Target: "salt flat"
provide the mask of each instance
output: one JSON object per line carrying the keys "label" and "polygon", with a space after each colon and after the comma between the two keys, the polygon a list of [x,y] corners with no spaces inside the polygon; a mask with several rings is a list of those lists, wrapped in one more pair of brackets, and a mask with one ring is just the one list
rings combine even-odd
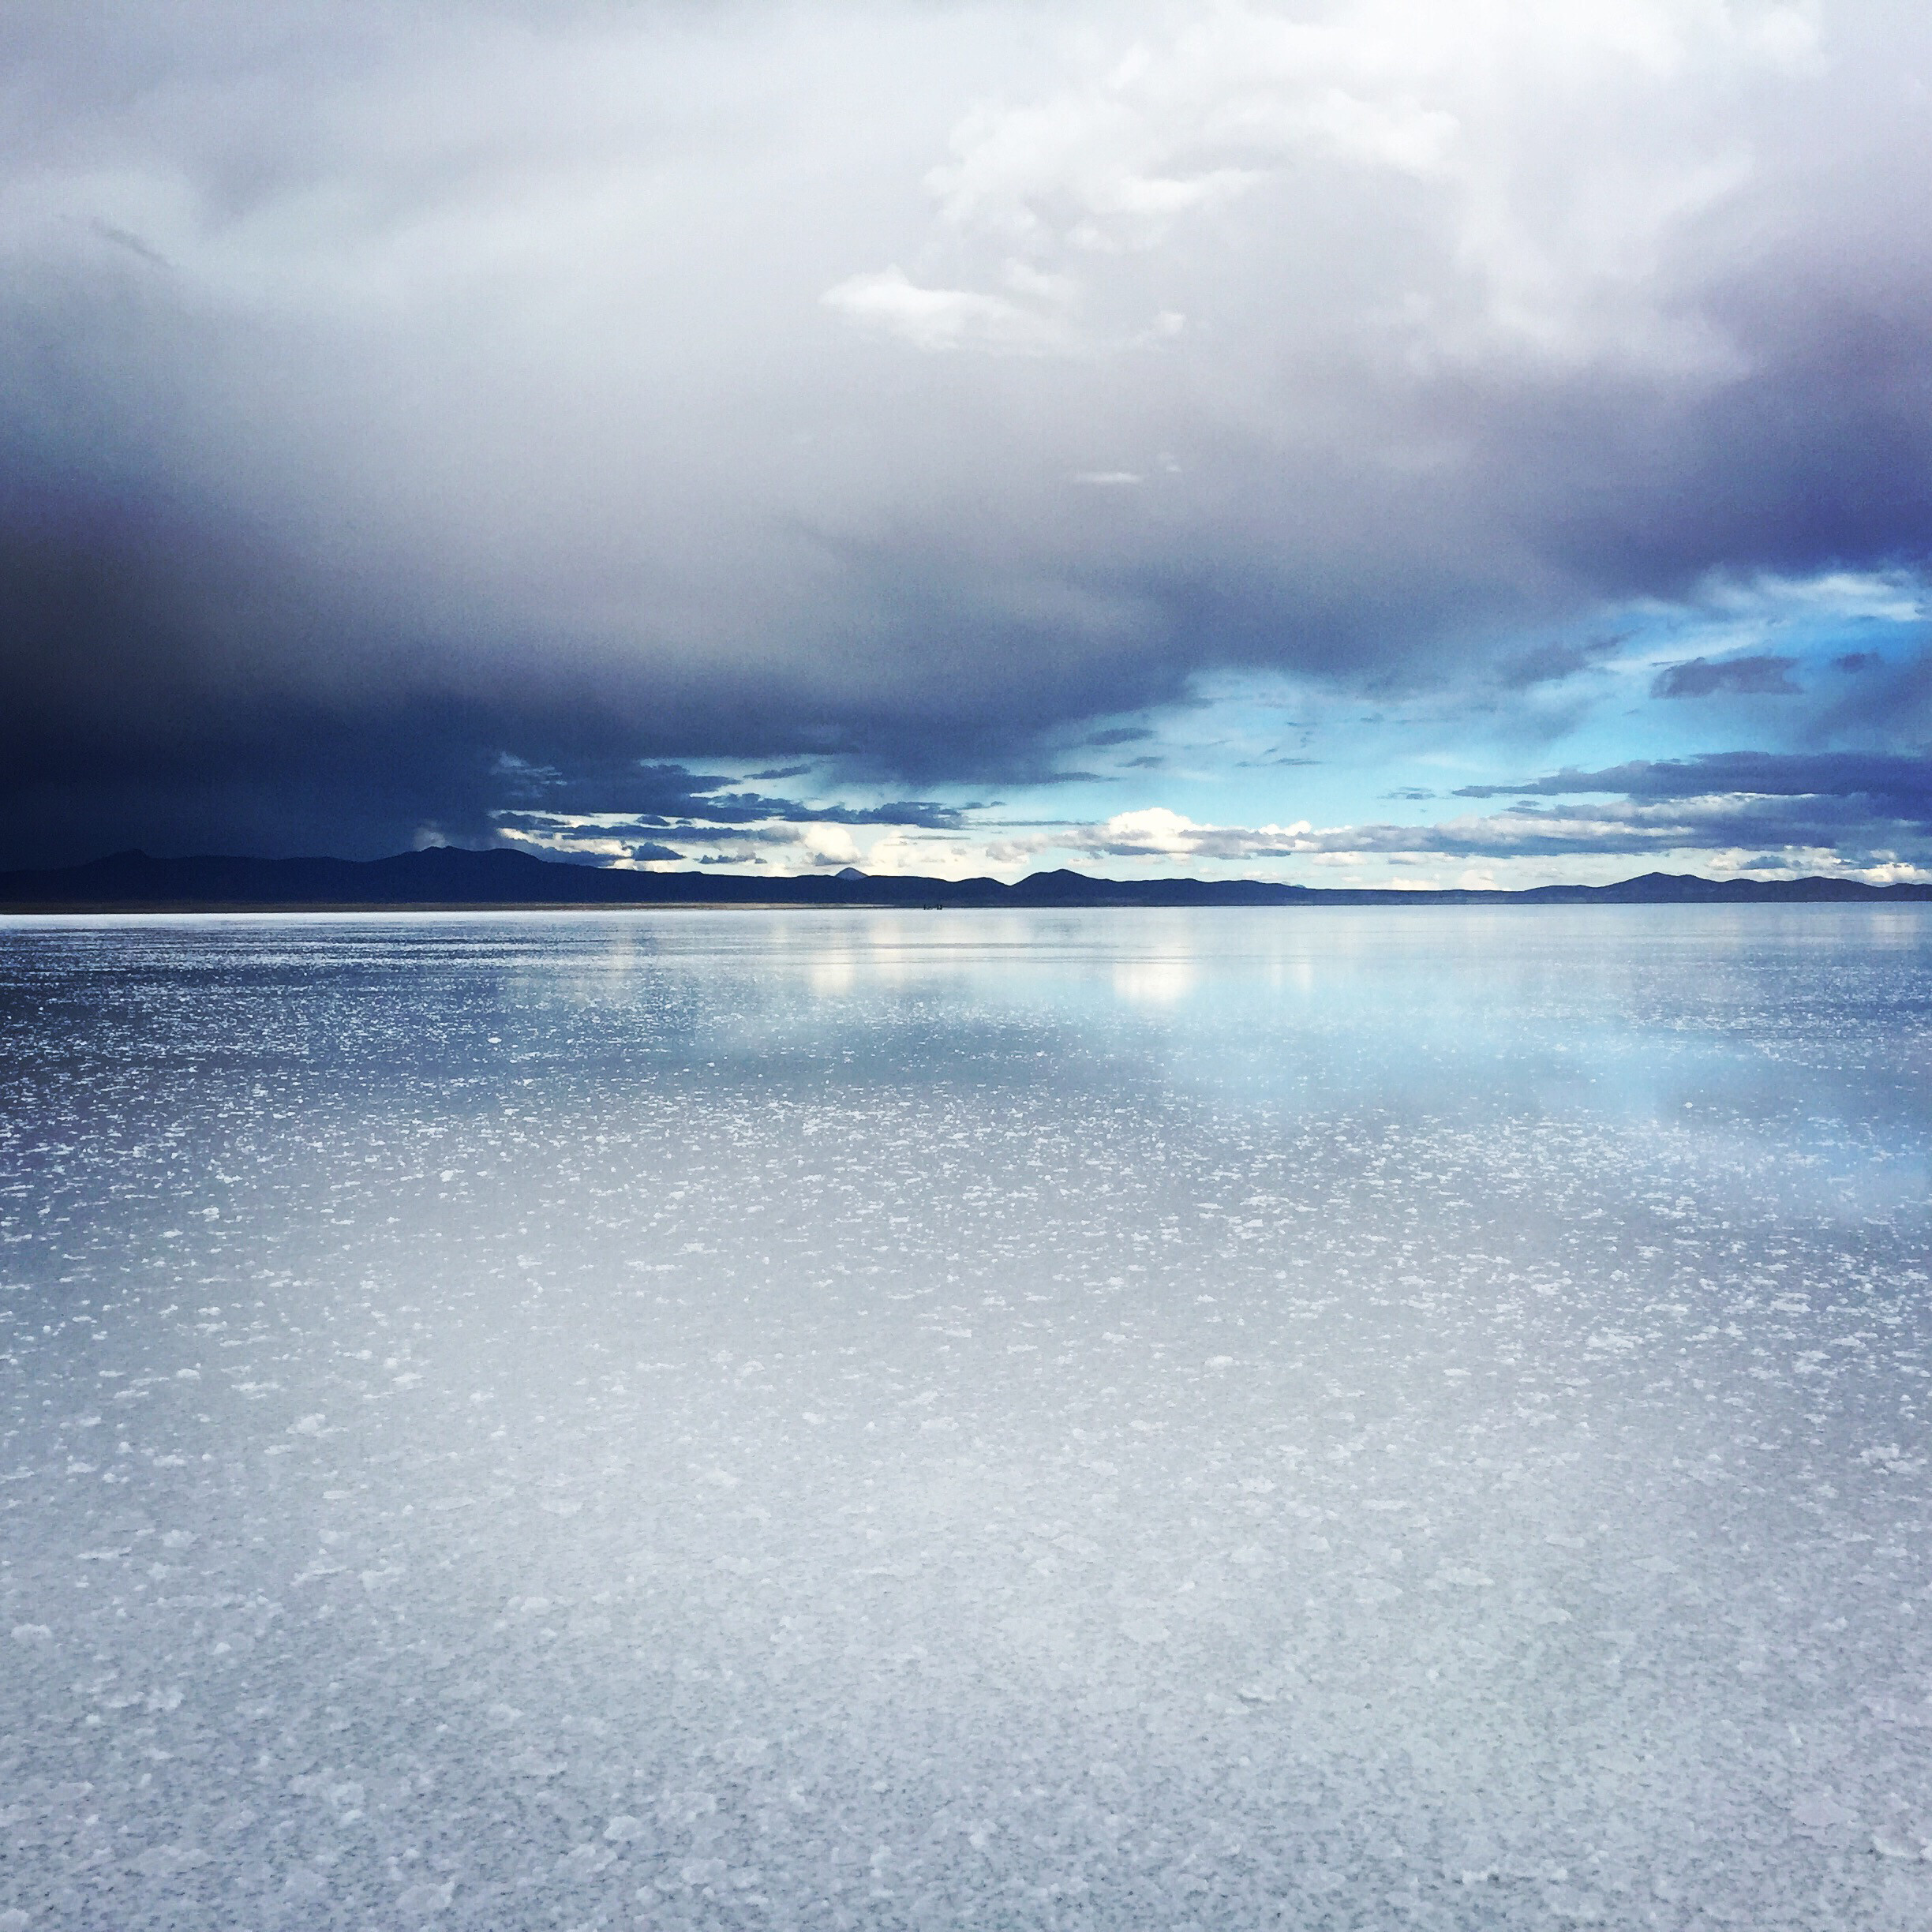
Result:
{"label": "salt flat", "polygon": [[1932,1510],[1926,1505],[1932,1296],[1932,911],[1745,908],[1055,914],[646,914],[0,921],[0,1926],[1923,1926],[1932,1916]]}

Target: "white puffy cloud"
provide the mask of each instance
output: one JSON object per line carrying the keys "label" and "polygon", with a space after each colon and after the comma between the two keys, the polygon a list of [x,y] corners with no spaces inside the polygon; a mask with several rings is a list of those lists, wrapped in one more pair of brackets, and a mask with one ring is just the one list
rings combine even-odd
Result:
{"label": "white puffy cloud", "polygon": [[1064,844],[1098,856],[1130,859],[1240,860],[1291,857],[1320,849],[1305,820],[1287,826],[1236,827],[1197,824],[1186,816],[1165,807],[1149,807],[1116,814],[1104,822],[1065,836]]}
{"label": "white puffy cloud", "polygon": [[[1572,6],[1444,5],[1442,0],[1362,0],[1309,17],[1246,1],[1201,9],[1128,9],[1115,32],[1088,35],[1056,84],[979,104],[951,130],[950,156],[926,176],[939,226],[964,261],[978,245],[1054,271],[1059,284],[1105,285],[1106,256],[1157,254],[1184,275],[1233,244],[1259,246],[1271,225],[1294,237],[1297,299],[1275,318],[1286,342],[1335,314],[1333,294],[1392,351],[1427,363],[1503,357],[1563,365],[1603,361],[1684,377],[1736,374],[1740,352],[1692,305],[1671,272],[1671,253],[1702,219],[1751,186],[1763,164],[1753,97],[1818,79],[1825,62],[1815,9],[1698,0],[1597,0]],[[925,348],[960,346],[966,334],[930,327],[927,303],[969,315],[964,290],[915,289],[897,268],[839,286],[877,297],[864,316]],[[1091,346],[1059,316],[988,294],[1000,322],[980,342],[999,350],[1025,332],[1035,350]],[[1331,228],[1308,219],[1326,190],[1355,219]]]}
{"label": "white puffy cloud", "polygon": [[1049,306],[1027,307],[1002,295],[916,286],[896,264],[886,270],[851,277],[825,292],[824,304],[860,325],[900,336],[919,349],[935,352],[974,348],[992,353],[1041,354],[1074,350],[1080,340],[1067,317]]}

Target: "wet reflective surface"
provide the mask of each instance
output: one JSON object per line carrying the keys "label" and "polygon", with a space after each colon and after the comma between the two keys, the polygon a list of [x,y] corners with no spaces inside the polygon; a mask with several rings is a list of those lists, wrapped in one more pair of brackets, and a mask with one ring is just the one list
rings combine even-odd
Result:
{"label": "wet reflective surface", "polygon": [[1042,914],[643,914],[0,923],[0,1925],[148,1926],[1915,1926],[1932,1915],[1932,1515],[1926,1494],[1932,919],[1924,909],[1745,908]]}

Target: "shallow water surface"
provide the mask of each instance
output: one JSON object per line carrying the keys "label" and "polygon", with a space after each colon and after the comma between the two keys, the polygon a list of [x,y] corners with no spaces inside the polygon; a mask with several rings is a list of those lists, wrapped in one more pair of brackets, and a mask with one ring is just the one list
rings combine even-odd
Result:
{"label": "shallow water surface", "polygon": [[1027,1927],[1923,1926],[1932,1919],[1932,1509],[1927,1507],[1932,909],[1743,908],[708,914],[0,920],[0,1926]]}

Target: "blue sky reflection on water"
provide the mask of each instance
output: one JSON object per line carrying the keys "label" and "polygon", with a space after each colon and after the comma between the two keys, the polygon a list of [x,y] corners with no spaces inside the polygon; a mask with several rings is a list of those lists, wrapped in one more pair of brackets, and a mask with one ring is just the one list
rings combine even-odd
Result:
{"label": "blue sky reflection on water", "polygon": [[[1316,912],[824,913],[602,918],[573,972],[593,1002],[660,975],[702,973],[724,997],[710,1018],[723,1051],[753,1062],[774,1051],[851,1054],[852,1074],[916,1080],[1037,1032],[1050,1067],[1002,1056],[1002,1076],[1066,1081],[1097,1056],[1114,1078],[1170,1079],[1226,1096],[1458,1110],[1567,1108],[1657,1116],[1699,1103],[1913,1121],[1923,1114],[1923,1057],[1894,1061],[1893,1024],[1911,1012],[1932,942],[1932,919],[1919,909],[1745,908],[1332,908]],[[555,990],[539,920],[532,920],[533,974],[516,953],[504,961],[507,992],[526,983],[544,998]]]}

